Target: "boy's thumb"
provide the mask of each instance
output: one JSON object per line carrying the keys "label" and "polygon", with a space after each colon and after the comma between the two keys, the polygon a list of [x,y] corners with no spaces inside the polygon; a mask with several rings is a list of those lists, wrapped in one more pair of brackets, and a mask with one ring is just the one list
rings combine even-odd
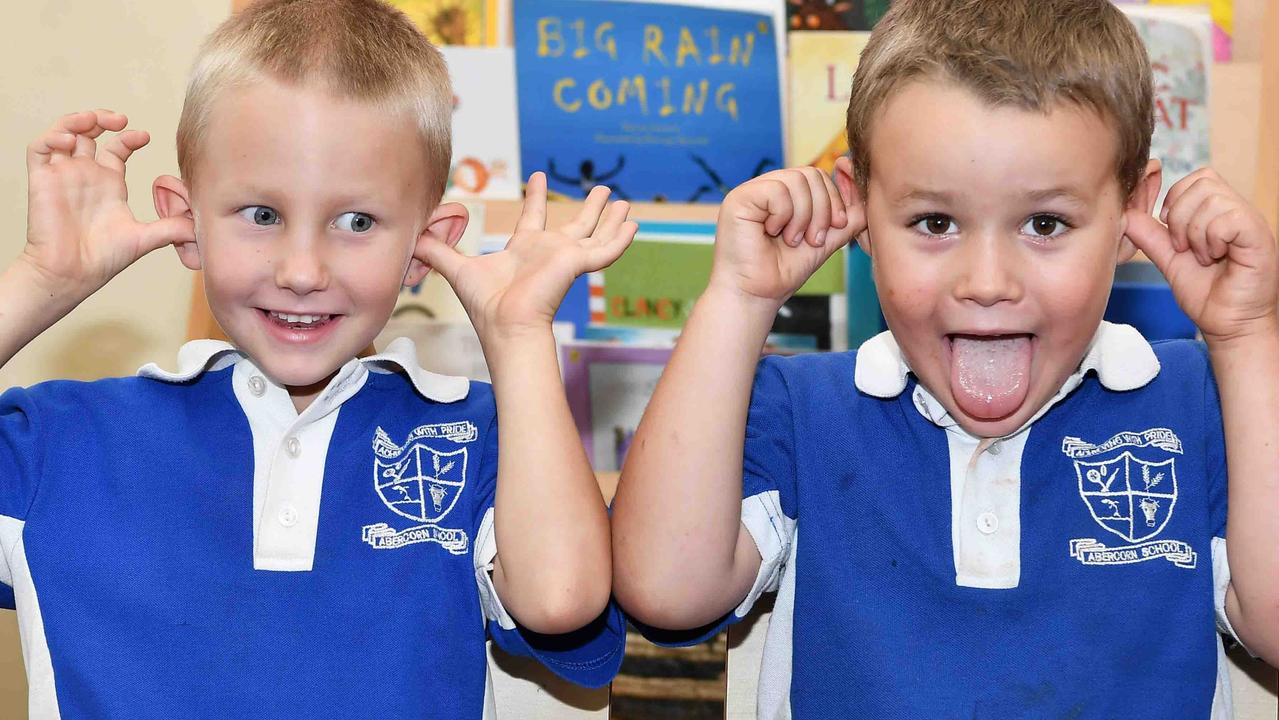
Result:
{"label": "boy's thumb", "polygon": [[421,260],[451,283],[461,265],[466,259],[465,255],[449,244],[432,236],[427,236],[422,247],[422,255]]}
{"label": "boy's thumb", "polygon": [[1152,263],[1162,272],[1166,271],[1176,254],[1168,228],[1148,213],[1140,209],[1128,209],[1125,213],[1126,228],[1125,235],[1137,249],[1141,250]]}
{"label": "boy's thumb", "polygon": [[141,232],[141,242],[145,253],[166,246],[195,242],[195,224],[191,218],[184,216],[175,216],[160,219],[144,225]]}

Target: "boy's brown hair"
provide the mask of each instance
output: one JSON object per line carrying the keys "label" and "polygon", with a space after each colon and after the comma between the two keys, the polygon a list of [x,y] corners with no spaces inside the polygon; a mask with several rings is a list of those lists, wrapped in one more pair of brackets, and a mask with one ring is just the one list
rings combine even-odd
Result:
{"label": "boy's brown hair", "polygon": [[1045,113],[1063,101],[1095,110],[1115,128],[1118,142],[1117,175],[1125,196],[1132,192],[1147,165],[1154,126],[1153,83],[1149,58],[1135,27],[1110,0],[896,0],[876,27],[863,52],[853,80],[846,130],[854,168],[854,179],[864,192],[870,175],[871,159],[867,150],[875,116],[897,88],[912,80],[941,80],[965,87],[991,106],[1008,106]]}
{"label": "boy's brown hair", "polygon": [[219,95],[227,89],[263,77],[294,86],[319,87],[339,98],[367,102],[392,113],[408,113],[418,126],[428,164],[433,202],[442,196],[451,164],[451,118],[453,97],[448,71],[441,55],[403,13],[378,0],[259,0],[227,20],[207,39],[199,52],[191,75],[177,133],[178,164],[184,180],[192,182],[211,108]]}

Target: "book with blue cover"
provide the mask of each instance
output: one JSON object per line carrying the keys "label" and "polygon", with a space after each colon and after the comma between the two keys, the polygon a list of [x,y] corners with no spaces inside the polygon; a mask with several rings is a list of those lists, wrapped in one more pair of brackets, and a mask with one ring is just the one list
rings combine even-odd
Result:
{"label": "book with blue cover", "polygon": [[522,168],[524,173],[547,171],[551,191],[578,199],[597,183],[609,186],[620,199],[681,202],[720,202],[730,189],[754,176],[783,166],[783,155],[777,31],[771,14],[678,5],[594,0],[515,0],[514,21]]}

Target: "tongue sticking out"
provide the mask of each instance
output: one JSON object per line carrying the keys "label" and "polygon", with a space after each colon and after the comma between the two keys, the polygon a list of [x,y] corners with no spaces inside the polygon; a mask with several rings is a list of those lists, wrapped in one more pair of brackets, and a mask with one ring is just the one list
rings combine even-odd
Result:
{"label": "tongue sticking out", "polygon": [[1016,411],[1026,399],[1031,359],[1031,343],[1029,335],[992,338],[954,337],[952,343],[951,391],[958,405],[965,413],[975,418],[991,420],[1005,417]]}

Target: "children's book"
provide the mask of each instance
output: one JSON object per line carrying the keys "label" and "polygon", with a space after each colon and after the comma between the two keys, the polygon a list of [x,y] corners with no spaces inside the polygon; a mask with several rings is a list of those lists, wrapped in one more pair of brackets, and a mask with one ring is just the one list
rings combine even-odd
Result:
{"label": "children's book", "polygon": [[672,351],[671,347],[639,347],[576,341],[560,344],[560,358],[567,399],[585,449],[595,472],[619,471],[641,417]]}
{"label": "children's book", "polygon": [[1153,6],[1179,6],[1205,9],[1209,12],[1212,22],[1211,36],[1214,59],[1219,62],[1231,61],[1233,53],[1233,36],[1234,14],[1233,0],[1117,0],[1121,2],[1147,2]]}
{"label": "children's book", "polygon": [[445,47],[441,50],[448,64],[454,92],[452,127],[452,170],[446,194],[449,199],[519,199],[521,195],[518,124],[516,117],[514,54],[510,48],[466,47]]}
{"label": "children's book", "polygon": [[870,31],[888,9],[891,0],[786,0],[788,29],[793,32],[812,31]]}
{"label": "children's book", "polygon": [[1211,22],[1207,12],[1180,8],[1133,5],[1125,5],[1123,9],[1133,21],[1149,52],[1155,84],[1155,130],[1150,154],[1163,164],[1163,184],[1161,198],[1173,184],[1191,172],[1210,163],[1209,111],[1210,71],[1212,61]]}
{"label": "children's book", "polygon": [[546,171],[551,191],[580,199],[596,184],[608,185],[620,199],[683,202],[720,202],[731,187],[783,164],[777,38],[772,14],[660,3],[589,0],[515,0],[514,15],[522,172]]}
{"label": "children's book", "polygon": [[390,4],[401,10],[411,18],[433,44],[437,46],[470,46],[505,45],[505,20],[500,0],[389,0]]}
{"label": "children's book", "polygon": [[870,32],[806,32],[792,34],[789,43],[788,83],[789,135],[787,163],[791,166],[813,165],[829,173],[833,171],[835,159],[849,151],[844,128],[852,81],[861,53],[870,37]]}
{"label": "children's book", "polygon": [[[625,254],[609,268],[588,275],[570,290],[555,319],[575,324],[578,338],[665,345],[670,335],[635,331],[641,329],[663,330],[676,334],[684,325],[695,302],[705,288],[710,275],[715,227],[714,223],[675,223],[642,221],[635,240]],[[842,251],[829,259],[780,311],[772,329],[769,344],[779,349],[844,349],[846,341],[845,263]]]}

